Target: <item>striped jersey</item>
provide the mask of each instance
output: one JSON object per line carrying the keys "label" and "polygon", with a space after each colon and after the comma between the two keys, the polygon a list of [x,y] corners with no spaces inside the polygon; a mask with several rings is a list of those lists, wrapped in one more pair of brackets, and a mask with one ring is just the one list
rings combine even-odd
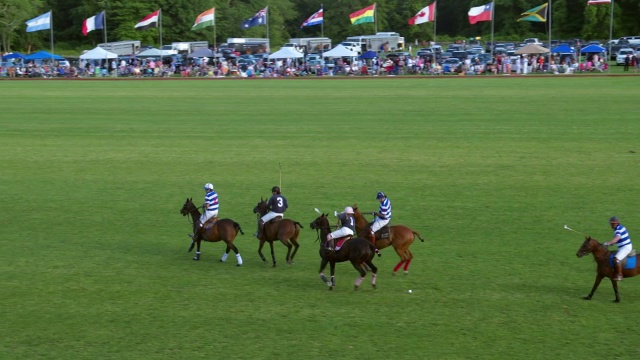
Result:
{"label": "striped jersey", "polygon": [[389,199],[385,197],[385,200],[380,204],[379,213],[384,216],[381,218],[385,220],[390,220],[391,218],[391,204]]}
{"label": "striped jersey", "polygon": [[614,233],[614,237],[619,236],[620,236],[620,238],[616,244],[619,248],[620,247],[627,245],[631,245],[631,240],[626,228],[621,225],[619,225],[615,228]]}
{"label": "striped jersey", "polygon": [[208,211],[218,211],[219,206],[218,199],[218,194],[214,191],[212,190],[205,195],[205,201],[204,199],[205,205],[205,209]]}

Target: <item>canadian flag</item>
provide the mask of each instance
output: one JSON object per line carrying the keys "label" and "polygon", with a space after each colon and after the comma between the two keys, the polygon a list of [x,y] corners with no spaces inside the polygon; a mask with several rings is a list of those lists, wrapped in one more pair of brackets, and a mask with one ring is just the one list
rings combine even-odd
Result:
{"label": "canadian flag", "polygon": [[435,2],[424,8],[413,17],[409,19],[408,24],[411,25],[417,25],[422,23],[434,21],[435,17],[435,6],[436,2]]}

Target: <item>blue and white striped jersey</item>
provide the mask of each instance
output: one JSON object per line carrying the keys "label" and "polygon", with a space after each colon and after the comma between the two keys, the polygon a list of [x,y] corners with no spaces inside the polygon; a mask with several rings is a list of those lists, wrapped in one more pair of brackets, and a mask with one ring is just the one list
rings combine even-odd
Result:
{"label": "blue and white striped jersey", "polygon": [[619,241],[615,244],[619,247],[620,247],[631,244],[631,240],[626,228],[621,225],[619,225],[615,228],[614,233],[614,237],[616,236],[620,236],[620,237]]}
{"label": "blue and white striped jersey", "polygon": [[208,211],[217,211],[219,207],[218,198],[218,194],[214,191],[212,190],[206,194],[205,197],[205,209]]}
{"label": "blue and white striped jersey", "polygon": [[391,204],[389,199],[385,197],[385,199],[380,205],[379,212],[382,216],[383,214],[383,219],[388,220],[392,219],[391,218]]}

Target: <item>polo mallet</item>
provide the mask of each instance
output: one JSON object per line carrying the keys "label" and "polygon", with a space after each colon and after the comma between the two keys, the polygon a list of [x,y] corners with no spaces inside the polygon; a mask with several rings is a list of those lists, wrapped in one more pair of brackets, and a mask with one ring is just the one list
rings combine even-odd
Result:
{"label": "polo mallet", "polygon": [[317,208],[314,208],[315,211],[320,214],[324,214]]}
{"label": "polo mallet", "polygon": [[279,163],[279,183],[280,191],[282,191],[282,172],[281,163]]}
{"label": "polo mallet", "polygon": [[564,229],[577,233],[584,236],[584,237],[588,237],[589,236],[585,234],[580,232],[573,229],[572,229],[566,225],[564,225]]}

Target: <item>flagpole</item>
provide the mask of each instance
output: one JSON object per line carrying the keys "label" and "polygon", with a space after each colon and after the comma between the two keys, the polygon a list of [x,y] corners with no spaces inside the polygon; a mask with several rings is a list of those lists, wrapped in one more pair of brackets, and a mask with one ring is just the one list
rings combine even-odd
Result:
{"label": "flagpole", "polygon": [[214,21],[213,32],[214,52],[214,64],[215,62],[215,55],[217,52],[216,32],[216,12],[214,7],[213,17]]}
{"label": "flagpole", "polygon": [[437,44],[436,32],[437,16],[437,1],[435,1],[434,4],[434,31],[433,29],[434,37],[434,45]]}
{"label": "flagpole", "polygon": [[495,11],[494,13],[495,6],[495,2],[496,1],[492,2],[491,9],[492,14],[491,15],[491,42],[492,46],[491,47],[491,57],[493,60],[494,48],[494,33]]}
{"label": "flagpole", "polygon": [[[549,0],[549,5],[547,10],[548,12],[549,26],[548,31],[549,41],[548,46],[549,44],[549,50],[551,50],[552,32],[552,0]],[[552,58],[548,59],[551,60],[551,59]]]}
{"label": "flagpole", "polygon": [[[611,1],[610,18],[610,31],[609,48],[605,61],[608,63],[611,57],[612,42],[613,24],[614,3],[614,0]],[[607,66],[609,72],[611,71],[611,67]]]}
{"label": "flagpole", "polygon": [[270,42],[269,31],[269,10],[267,5],[266,10],[265,16],[266,18],[266,29],[267,33],[268,47],[267,51],[270,52],[271,52]]}
{"label": "flagpole", "polygon": [[160,58],[162,64],[163,62],[163,53],[162,46],[163,48],[162,29],[162,11],[160,8],[159,15],[159,20],[158,18],[159,24],[159,32],[160,50]]}
{"label": "flagpole", "polygon": [[54,47],[53,28],[53,15],[52,10],[51,8],[49,17],[50,19],[50,32],[51,52],[51,61],[50,70],[53,75],[54,71],[53,73],[54,57]]}
{"label": "flagpole", "polygon": [[[103,14],[104,13],[102,17],[103,19],[103,33],[104,43],[107,43],[107,28],[106,15],[106,11],[103,11]],[[109,67],[109,62],[107,53],[105,53],[105,62],[107,65],[107,70]],[[117,77],[117,71],[118,70],[114,69],[116,75]]]}
{"label": "flagpole", "polygon": [[[322,21],[321,26],[321,37],[324,37],[324,20]],[[323,3],[321,3],[321,7],[322,13],[325,14],[324,13],[323,9],[324,11]],[[321,45],[321,53],[322,51],[323,45],[322,47]],[[324,19],[324,15],[323,16],[323,20]]]}
{"label": "flagpole", "polygon": [[377,3],[374,3],[374,33],[377,34]]}

